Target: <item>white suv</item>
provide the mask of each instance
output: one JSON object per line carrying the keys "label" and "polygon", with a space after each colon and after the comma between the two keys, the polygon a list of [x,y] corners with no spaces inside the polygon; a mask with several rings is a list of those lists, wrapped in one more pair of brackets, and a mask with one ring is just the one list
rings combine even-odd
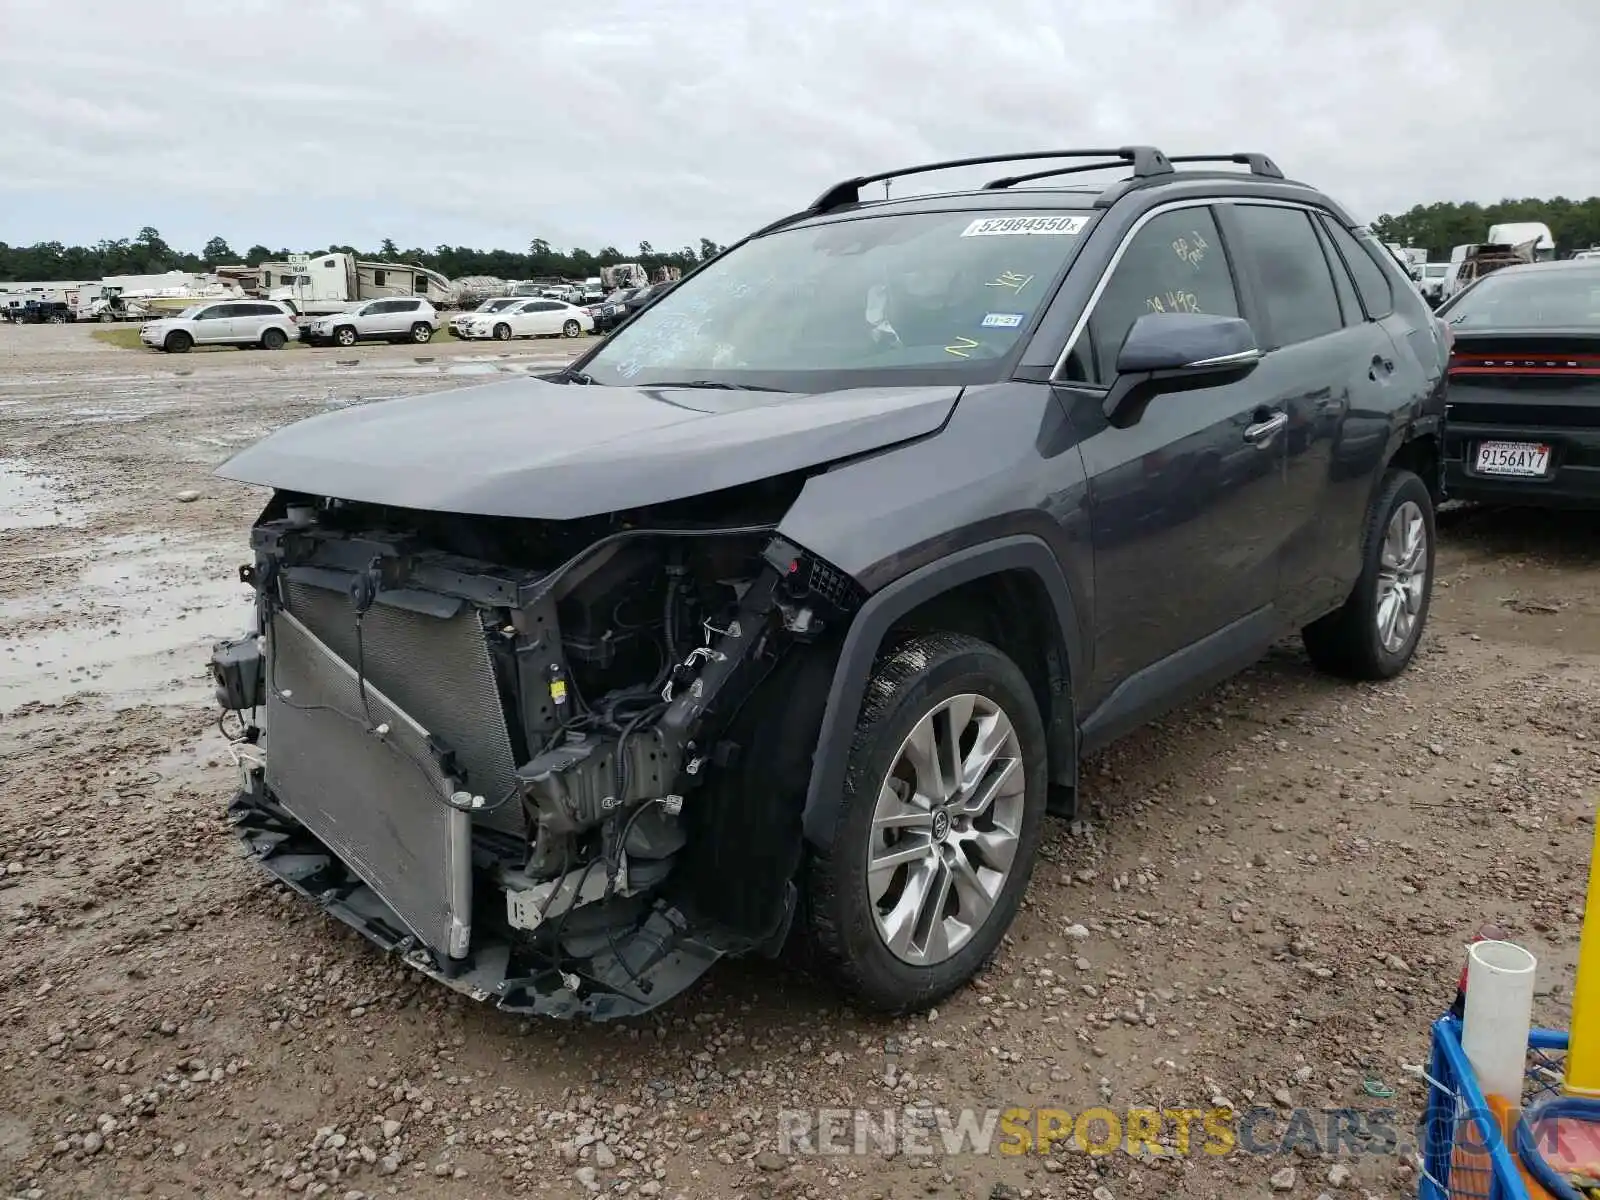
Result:
{"label": "white suv", "polygon": [[196,345],[234,345],[241,348],[258,347],[270,350],[280,349],[299,335],[295,318],[288,306],[279,302],[263,300],[231,300],[193,305],[173,317],[150,321],[141,326],[140,339],[145,345],[176,353],[186,352]]}
{"label": "white suv", "polygon": [[333,344],[348,347],[360,340],[383,340],[427,344],[443,322],[434,308],[425,298],[384,298],[366,301],[345,312],[316,317],[301,327],[300,337],[313,344]]}

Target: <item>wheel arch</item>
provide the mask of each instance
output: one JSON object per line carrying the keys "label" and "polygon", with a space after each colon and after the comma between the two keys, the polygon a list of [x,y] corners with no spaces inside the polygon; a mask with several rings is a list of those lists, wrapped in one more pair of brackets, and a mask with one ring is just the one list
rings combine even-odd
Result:
{"label": "wheel arch", "polygon": [[1419,476],[1429,491],[1436,507],[1443,498],[1443,455],[1441,422],[1436,418],[1427,418],[1413,424],[1388,458],[1386,470],[1398,468],[1408,470]]}
{"label": "wheel arch", "polygon": [[[1072,696],[1072,681],[1081,677],[1082,656],[1075,605],[1059,565],[1043,539],[1017,534],[961,549],[898,578],[869,596],[855,614],[843,640],[821,720],[802,819],[804,838],[817,849],[829,849],[843,792],[846,761],[874,663],[899,634],[924,626],[970,633],[991,641],[1015,660],[1035,690],[1048,737],[1051,785],[1068,804],[1077,779],[1077,725]],[[999,618],[1013,612],[1023,617],[1008,630]]]}

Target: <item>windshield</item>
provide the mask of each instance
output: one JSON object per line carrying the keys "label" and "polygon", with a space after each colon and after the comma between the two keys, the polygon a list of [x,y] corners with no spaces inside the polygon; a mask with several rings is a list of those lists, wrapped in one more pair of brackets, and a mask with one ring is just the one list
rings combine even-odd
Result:
{"label": "windshield", "polygon": [[1528,329],[1565,328],[1600,328],[1600,269],[1564,269],[1490,274],[1469,290],[1462,293],[1445,315],[1451,325],[1460,328]]}
{"label": "windshield", "polygon": [[176,319],[181,320],[191,320],[197,317],[208,305],[204,304],[197,304],[185,308],[176,315]]}
{"label": "windshield", "polygon": [[486,300],[479,305],[477,311],[482,312],[491,312],[501,310],[517,302],[516,297],[504,297],[500,298],[493,298]]}
{"label": "windshield", "polygon": [[1089,223],[1089,216],[1058,211],[977,215],[970,211],[902,214],[850,219],[784,230],[756,239],[717,259],[660,296],[583,363],[583,371],[599,384],[703,382],[753,383],[751,376],[794,375],[830,372],[937,371],[939,376],[999,360],[1012,350],[1048,297]]}

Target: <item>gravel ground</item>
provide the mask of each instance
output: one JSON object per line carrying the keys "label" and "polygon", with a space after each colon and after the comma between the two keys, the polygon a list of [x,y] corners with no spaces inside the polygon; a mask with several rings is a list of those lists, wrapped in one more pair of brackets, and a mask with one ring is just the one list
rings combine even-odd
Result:
{"label": "gravel ground", "polygon": [[[1401,1125],[1417,1119],[1425,1090],[1402,1066],[1425,1062],[1429,1022],[1449,1003],[1465,939],[1482,919],[1496,920],[1541,957],[1537,1023],[1565,1026],[1600,772],[1600,541],[1594,519],[1474,510],[1446,514],[1430,632],[1413,671],[1389,685],[1353,688],[1316,677],[1295,646],[1088,763],[1084,820],[1051,823],[1025,909],[993,968],[931,1016],[890,1022],[857,1015],[794,962],[729,964],[650,1019],[605,1026],[521,1022],[467,1001],[398,966],[240,861],[221,815],[235,778],[202,669],[208,641],[241,629],[249,603],[234,574],[263,496],[210,475],[228,453],[282,424],[335,406],[473,382],[471,377],[564,361],[571,344],[395,349],[165,356],[100,347],[85,330],[0,326],[0,1112],[0,1191],[27,1197],[633,1195],[671,1197],[1226,1197],[1413,1194],[1412,1168],[1394,1156],[1091,1156],[1064,1143],[1053,1155],[935,1154],[916,1146],[837,1156],[780,1153],[778,1111],[824,1107],[904,1112],[1042,1106],[1398,1108]],[[1366,1080],[1394,1088],[1393,1101],[1372,1098]]]}

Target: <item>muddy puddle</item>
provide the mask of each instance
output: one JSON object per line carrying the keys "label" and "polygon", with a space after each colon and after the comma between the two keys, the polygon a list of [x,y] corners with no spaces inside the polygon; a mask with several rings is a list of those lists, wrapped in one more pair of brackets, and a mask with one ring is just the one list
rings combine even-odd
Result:
{"label": "muddy puddle", "polygon": [[74,576],[68,575],[50,596],[6,605],[0,628],[21,630],[13,635],[0,635],[0,713],[29,702],[55,703],[77,693],[100,693],[118,706],[139,702],[188,703],[203,699],[209,690],[204,655],[213,640],[238,635],[251,622],[252,592],[237,579],[238,549],[207,542],[175,542],[152,534],[103,538]]}
{"label": "muddy puddle", "polygon": [[22,459],[0,457],[0,532],[30,529],[39,529],[75,524],[82,520],[82,510],[66,496],[58,480]]}

